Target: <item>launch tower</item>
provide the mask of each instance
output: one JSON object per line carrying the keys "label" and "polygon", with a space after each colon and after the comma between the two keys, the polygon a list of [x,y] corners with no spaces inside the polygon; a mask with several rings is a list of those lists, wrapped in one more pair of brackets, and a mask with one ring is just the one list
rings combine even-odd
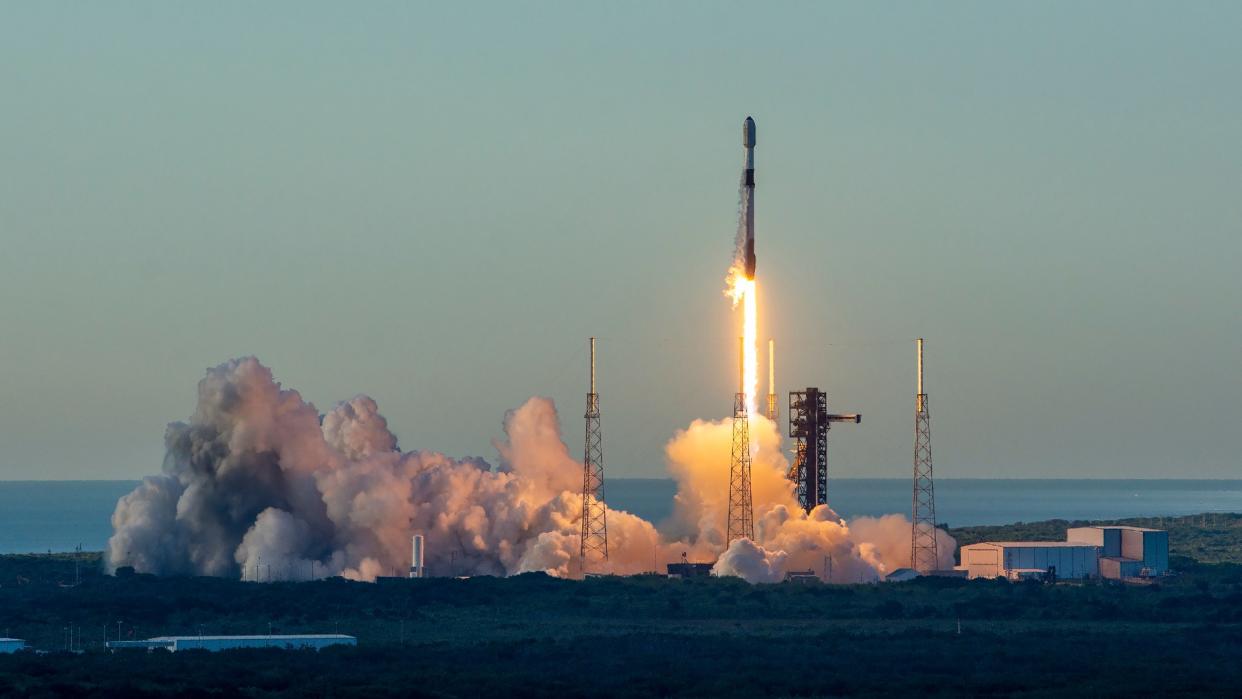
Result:
{"label": "launch tower", "polygon": [[808,513],[818,505],[827,503],[827,435],[832,422],[846,422],[861,423],[861,414],[828,414],[826,394],[814,387],[808,387],[805,391],[789,392],[789,437],[796,439],[796,451],[794,463],[787,476],[796,483],[799,502]]}

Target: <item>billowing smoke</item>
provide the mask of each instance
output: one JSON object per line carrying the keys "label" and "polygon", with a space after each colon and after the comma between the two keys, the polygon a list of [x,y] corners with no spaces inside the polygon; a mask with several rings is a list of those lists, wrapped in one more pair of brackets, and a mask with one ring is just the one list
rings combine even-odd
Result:
{"label": "billowing smoke", "polygon": [[[762,415],[751,415],[752,486],[756,541],[735,541],[726,549],[724,540],[728,501],[728,458],[733,440],[730,420],[696,421],[673,437],[665,449],[670,471],[679,484],[673,518],[665,527],[665,534],[686,540],[703,561],[719,556],[714,572],[740,576],[754,583],[781,580],[787,572],[809,571],[826,578],[830,568],[833,582],[866,582],[910,564],[910,521],[899,515],[888,515],[879,519],[862,517],[847,523],[828,507],[821,505],[808,514],[798,504],[793,484],[785,477],[789,465],[780,450],[780,438],[777,425]],[[941,568],[952,568],[955,541],[941,529],[938,535]]]}
{"label": "billowing smoke", "polygon": [[[400,450],[375,402],[363,395],[339,404],[322,416],[294,390],[283,389],[255,358],[243,358],[212,368],[199,384],[197,408],[187,422],[170,424],[165,435],[167,453],[161,475],[149,477],[116,505],[108,554],[110,567],[132,565],[140,572],[246,577],[250,579],[304,579],[338,574],[361,580],[406,571],[411,533],[426,536],[427,568],[434,575],[507,575],[538,570],[561,576],[577,576],[581,469],[563,441],[552,401],[534,397],[504,416],[504,439],[496,440],[497,466],[476,458],[454,459],[436,452]],[[660,530],[635,515],[609,508],[609,570],[620,575],[647,571],[688,551],[693,560],[717,560],[716,571],[756,582],[779,580],[790,570],[822,571],[830,558],[834,581],[868,580],[909,562],[909,521],[897,516],[844,522],[824,506],[807,515],[797,506],[774,424],[754,416],[751,431],[756,444],[753,473],[757,541],[736,541],[726,550],[723,531],[727,501],[727,465],[731,436],[729,423],[697,421],[675,435],[666,448],[669,469],[679,484],[672,518]],[[953,542],[944,534],[941,565],[952,564]]]}

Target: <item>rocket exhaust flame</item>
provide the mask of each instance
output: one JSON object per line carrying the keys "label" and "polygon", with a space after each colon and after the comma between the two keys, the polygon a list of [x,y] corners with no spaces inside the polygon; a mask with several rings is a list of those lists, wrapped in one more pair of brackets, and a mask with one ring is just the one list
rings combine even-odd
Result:
{"label": "rocket exhaust flame", "polygon": [[742,309],[743,367],[742,385],[739,390],[745,394],[748,414],[755,415],[758,384],[758,371],[756,341],[757,337],[757,315],[756,284],[755,280],[746,278],[741,267],[736,266],[731,269],[727,282],[729,286],[724,293],[732,299],[733,307]]}

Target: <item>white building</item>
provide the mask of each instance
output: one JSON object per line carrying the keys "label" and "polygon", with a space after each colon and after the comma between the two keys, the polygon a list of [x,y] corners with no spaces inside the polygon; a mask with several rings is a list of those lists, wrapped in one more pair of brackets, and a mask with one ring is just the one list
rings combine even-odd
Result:
{"label": "white building", "polygon": [[1116,579],[1162,575],[1168,572],[1168,531],[1126,526],[1087,526],[1068,529],[1067,541],[1084,543],[1098,546],[1101,550],[1099,568],[1101,577]]}
{"label": "white building", "polygon": [[1052,571],[1057,579],[1078,579],[1094,577],[1099,574],[1099,546],[1074,542],[1054,542],[1028,541],[1024,542],[986,542],[963,546],[961,550],[961,567],[971,579],[1004,577],[1013,580],[1045,576]]}
{"label": "white building", "polygon": [[0,638],[0,654],[10,654],[25,649],[25,640],[12,638]]}
{"label": "white building", "polygon": [[342,645],[354,646],[357,642],[355,637],[341,634],[305,634],[301,635],[208,636],[163,636],[140,641],[111,641],[106,644],[109,649],[162,649],[174,652],[183,650],[200,649],[211,651],[246,648],[314,649],[318,650],[329,646]]}

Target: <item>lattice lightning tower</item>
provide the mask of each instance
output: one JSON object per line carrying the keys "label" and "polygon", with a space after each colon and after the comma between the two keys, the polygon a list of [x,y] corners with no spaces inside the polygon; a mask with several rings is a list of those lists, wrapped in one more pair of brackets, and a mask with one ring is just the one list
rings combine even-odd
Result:
{"label": "lattice lightning tower", "polygon": [[599,396],[596,391],[595,374],[595,337],[590,337],[590,392],[587,396],[587,403],[585,415],[585,427],[580,556],[584,574],[591,565],[608,560],[608,545],[603,483],[602,436],[600,424]]}
{"label": "lattice lightning tower", "polygon": [[727,529],[726,541],[729,543],[740,538],[754,539],[754,523],[752,503],[751,470],[751,459],[749,439],[749,419],[744,382],[744,338],[739,338],[739,389],[735,396],[734,406]]}
{"label": "lattice lightning tower", "polygon": [[930,424],[928,398],[923,387],[923,338],[918,338],[917,343],[917,384],[915,422],[915,438],[913,464],[912,542],[911,567],[924,573],[934,570],[938,567],[938,555],[934,498],[933,468],[930,441]]}

